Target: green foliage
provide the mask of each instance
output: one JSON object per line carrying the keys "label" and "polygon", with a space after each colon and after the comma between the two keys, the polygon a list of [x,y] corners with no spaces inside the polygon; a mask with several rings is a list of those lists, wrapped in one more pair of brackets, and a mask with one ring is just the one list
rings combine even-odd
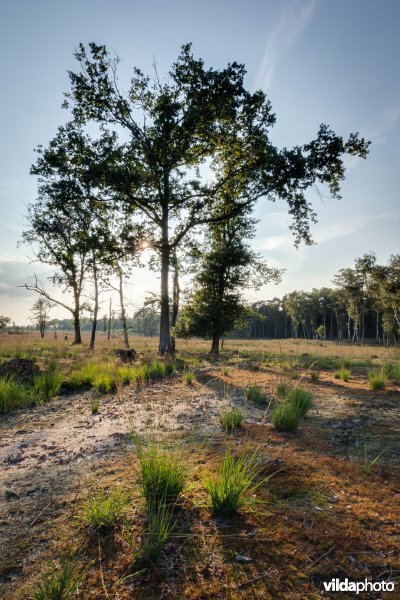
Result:
{"label": "green foliage", "polygon": [[302,417],[311,409],[312,405],[312,397],[311,393],[307,391],[300,387],[294,387],[288,394],[286,398],[286,403],[289,403],[299,411],[300,417]]}
{"label": "green foliage", "polygon": [[112,529],[121,521],[128,507],[129,497],[127,493],[118,490],[107,494],[105,491],[100,491],[90,494],[83,504],[80,512],[79,519],[87,526],[98,529]]}
{"label": "green foliage", "polygon": [[227,377],[230,375],[230,371],[228,367],[226,366],[221,369],[222,376],[223,374],[226,378]]}
{"label": "green foliage", "polygon": [[102,373],[94,380],[94,386],[100,393],[105,394],[116,391],[117,385],[116,377],[110,374],[106,373]]}
{"label": "green foliage", "polygon": [[150,372],[149,367],[147,364],[143,364],[136,368],[135,375],[135,379],[137,383],[137,384],[141,385],[145,383],[150,380]]}
{"label": "green foliage", "polygon": [[301,413],[299,409],[295,404],[286,401],[277,407],[273,412],[271,416],[271,421],[273,425],[277,431],[290,432],[296,432],[301,419]]}
{"label": "green foliage", "polygon": [[184,372],[183,377],[184,382],[189,386],[193,385],[195,378],[195,374],[191,371],[188,370]]}
{"label": "green foliage", "polygon": [[206,489],[209,495],[212,508],[215,514],[235,512],[245,505],[254,501],[252,497],[257,489],[266,479],[256,482],[261,470],[259,460],[256,453],[250,454],[244,452],[239,458],[235,459],[229,449],[224,457],[218,472],[210,476],[204,483]]}
{"label": "green foliage", "polygon": [[389,363],[384,365],[383,369],[383,373],[387,378],[391,380],[395,383],[399,385],[400,383],[400,362],[395,362],[397,363]]}
{"label": "green foliage", "polygon": [[78,588],[82,581],[82,573],[78,563],[78,559],[76,555],[68,555],[61,559],[57,565],[43,573],[39,580],[34,587],[29,595],[30,600],[69,600],[75,596]]}
{"label": "green foliage", "polygon": [[371,390],[384,390],[386,386],[386,379],[384,374],[380,371],[374,371],[374,370],[369,372],[368,376],[369,380],[369,386]]}
{"label": "green foliage", "polygon": [[158,560],[167,541],[175,527],[176,523],[173,519],[172,510],[172,506],[165,502],[157,502],[149,507],[147,526],[143,534],[142,551],[145,558],[154,562]]}
{"label": "green foliage", "polygon": [[240,410],[235,408],[231,408],[220,415],[219,419],[220,423],[222,429],[228,433],[232,433],[237,429],[242,427],[243,419],[243,415]]}
{"label": "green foliage", "polygon": [[99,398],[92,398],[91,403],[91,410],[92,414],[97,414],[99,411],[100,403],[98,399]]}
{"label": "green foliage", "polygon": [[33,403],[32,395],[29,389],[24,385],[14,378],[9,376],[10,377],[0,378],[0,414],[4,414],[23,407],[28,406]]}
{"label": "green foliage", "polygon": [[164,451],[155,446],[145,448],[139,443],[137,452],[140,465],[140,481],[143,494],[147,502],[149,507],[158,504],[175,501],[181,493],[184,487],[187,476],[187,469],[175,454]]}
{"label": "green foliage", "polygon": [[117,368],[117,375],[118,379],[123,386],[128,385],[132,382],[135,381],[135,370],[131,368],[123,366]]}
{"label": "green foliage", "polygon": [[260,387],[256,385],[252,385],[249,389],[248,387],[245,392],[247,400],[263,407],[266,403],[267,398],[265,393]]}
{"label": "green foliage", "polygon": [[347,382],[349,381],[351,374],[350,370],[346,368],[342,367],[339,372],[339,376],[342,381]]}
{"label": "green foliage", "polygon": [[52,370],[34,376],[33,385],[33,392],[35,395],[37,403],[48,401],[59,393],[61,388],[61,375],[56,371]]}
{"label": "green foliage", "polygon": [[312,383],[316,383],[319,382],[320,376],[318,371],[311,371],[310,376],[310,380]]}

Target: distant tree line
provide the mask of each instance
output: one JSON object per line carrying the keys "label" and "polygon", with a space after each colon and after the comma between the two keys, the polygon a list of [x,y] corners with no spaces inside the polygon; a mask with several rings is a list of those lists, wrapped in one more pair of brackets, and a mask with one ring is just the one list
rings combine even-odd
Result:
{"label": "distant tree line", "polygon": [[310,292],[294,291],[280,298],[253,303],[248,309],[246,322],[233,329],[232,335],[241,337],[278,339],[283,338],[321,339],[345,341],[360,344],[367,340],[388,345],[397,345],[400,337],[400,254],[391,256],[386,266],[377,264],[375,255],[370,253],[356,260],[354,268],[341,269],[334,279],[335,287],[314,289]]}

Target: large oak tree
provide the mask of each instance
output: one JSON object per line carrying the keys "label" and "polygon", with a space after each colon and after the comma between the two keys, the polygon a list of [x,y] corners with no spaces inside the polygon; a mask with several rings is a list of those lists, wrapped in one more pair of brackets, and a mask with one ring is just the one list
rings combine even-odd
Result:
{"label": "large oak tree", "polygon": [[[119,87],[117,73],[118,59],[113,57],[104,46],[91,43],[87,49],[81,44],[75,55],[80,67],[77,72],[70,72],[71,87],[65,105],[71,108],[75,119],[82,124],[94,121],[113,134],[114,150],[104,155],[95,175],[99,182],[118,203],[121,199],[140,212],[153,229],[153,246],[160,258],[161,282],[161,313],[159,353],[171,352],[169,280],[170,268],[177,250],[192,228],[238,216],[262,196],[265,201],[285,200],[292,218],[295,243],[310,242],[310,223],[316,218],[305,192],[318,184],[326,185],[333,196],[338,196],[340,183],[344,176],[343,155],[348,154],[366,157],[369,143],[352,133],[346,141],[322,124],[315,139],[302,146],[279,149],[271,142],[269,135],[276,118],[263,91],[248,92],[244,85],[245,70],[243,65],[233,63],[222,69],[206,69],[203,61],[193,57],[190,45],[185,45],[166,78],[161,80],[156,71],[153,79],[134,69],[129,89],[123,93]],[[235,196],[235,205],[228,204],[224,212],[215,217],[213,209],[216,198],[222,193]],[[124,132],[124,141],[118,141],[118,134]]]}

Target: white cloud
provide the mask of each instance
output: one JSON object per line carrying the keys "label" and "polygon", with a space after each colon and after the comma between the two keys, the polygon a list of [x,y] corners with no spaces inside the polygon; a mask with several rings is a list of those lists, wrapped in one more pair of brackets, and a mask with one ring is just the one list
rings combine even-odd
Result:
{"label": "white cloud", "polygon": [[256,77],[255,84],[256,89],[263,88],[261,89],[269,88],[275,74],[281,56],[289,50],[295,43],[309,23],[313,16],[319,0],[296,1],[292,3],[285,9],[271,34],[266,47],[263,58]]}

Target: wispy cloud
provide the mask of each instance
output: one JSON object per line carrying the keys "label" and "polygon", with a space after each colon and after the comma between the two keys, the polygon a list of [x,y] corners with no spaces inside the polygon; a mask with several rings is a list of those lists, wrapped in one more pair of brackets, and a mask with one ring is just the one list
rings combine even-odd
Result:
{"label": "wispy cloud", "polygon": [[297,0],[286,7],[270,36],[265,50],[263,58],[256,77],[255,84],[256,89],[260,88],[264,89],[270,86],[276,71],[281,56],[289,50],[295,43],[305,29],[312,18],[318,4],[319,0]]}
{"label": "wispy cloud", "polygon": [[[313,238],[316,243],[320,244],[352,235],[362,230],[365,225],[378,220],[396,220],[400,219],[400,211],[386,211],[379,214],[367,214],[339,220],[334,223],[327,225],[316,225],[313,229]],[[289,231],[284,233],[267,237],[258,241],[258,249],[266,251],[283,251],[287,250],[293,253],[293,237]]]}
{"label": "wispy cloud", "polygon": [[[371,149],[386,142],[387,135],[397,126],[400,121],[400,98],[396,97],[392,103],[384,107],[379,115],[375,118],[373,122],[362,128],[363,136],[366,139],[372,141]],[[357,165],[361,158],[357,157],[347,157],[345,160],[345,166],[348,171]]]}

